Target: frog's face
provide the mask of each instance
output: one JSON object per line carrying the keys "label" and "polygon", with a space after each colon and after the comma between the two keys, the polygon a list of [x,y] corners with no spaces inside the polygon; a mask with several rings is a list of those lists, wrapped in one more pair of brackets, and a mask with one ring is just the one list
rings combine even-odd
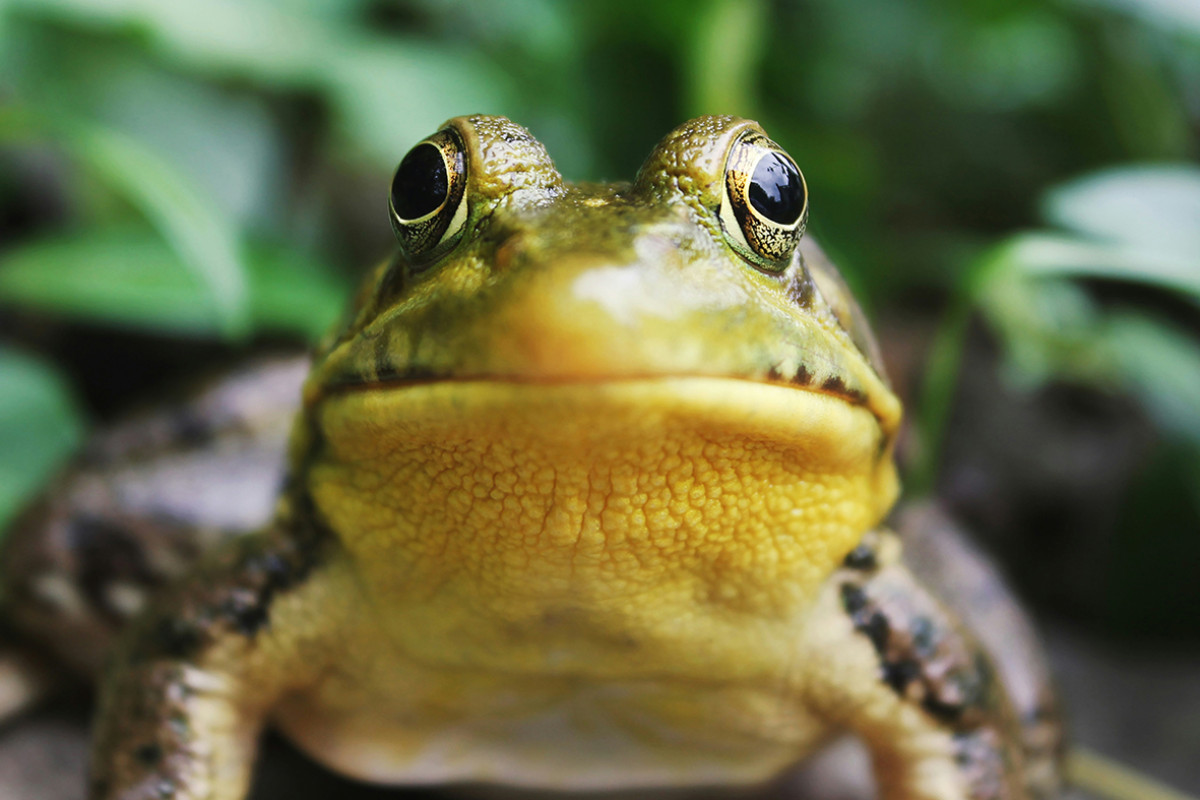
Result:
{"label": "frog's face", "polygon": [[[781,519],[755,522],[820,525],[832,556],[885,512],[896,492],[890,451],[899,416],[899,403],[882,379],[873,340],[836,270],[803,234],[807,216],[807,187],[794,161],[753,122],[730,117],[702,117],[673,130],[651,153],[632,184],[565,184],[545,150],[526,130],[501,117],[457,117],[408,153],[396,173],[388,206],[402,251],[369,279],[350,322],[321,352],[305,393],[320,445],[311,447],[312,478],[336,517],[350,493],[359,520],[363,505],[429,525],[431,510],[405,511],[406,498],[369,494],[384,478],[345,475],[349,465],[365,465],[412,490],[434,470],[447,485],[424,487],[444,505],[463,501],[451,526],[477,528],[486,524],[471,499],[492,498],[504,512],[503,494],[514,494],[531,519],[513,526],[546,524],[539,514],[564,513],[563,531],[586,524],[587,512],[569,509],[572,470],[580,482],[661,471],[675,455],[712,469],[732,459],[755,475],[737,477],[740,492],[756,491]],[[647,495],[632,490],[632,525],[649,513]],[[692,485],[686,490],[708,503],[720,487]]]}
{"label": "frog's face", "polygon": [[388,208],[403,251],[370,280],[356,317],[326,355],[314,388],[472,379],[535,382],[597,381],[672,376],[716,376],[783,385],[834,396],[870,410],[887,436],[897,427],[898,403],[881,378],[876,346],[857,306],[836,271],[811,240],[802,239],[808,211],[806,186],[796,163],[753,122],[729,117],[700,117],[673,131],[653,150],[633,184],[566,185],[542,145],[524,129],[501,117],[456,118],[410,151],[397,171]]}

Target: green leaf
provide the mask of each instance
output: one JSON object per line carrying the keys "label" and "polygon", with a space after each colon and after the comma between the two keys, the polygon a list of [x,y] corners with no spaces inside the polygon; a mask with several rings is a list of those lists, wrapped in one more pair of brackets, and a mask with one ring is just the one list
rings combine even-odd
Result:
{"label": "green leaf", "polygon": [[350,287],[343,281],[333,277],[330,270],[314,261],[306,254],[284,246],[268,244],[253,244],[248,249],[248,260],[252,317],[257,329],[298,334],[310,341],[316,341],[338,320],[349,297]]}
{"label": "green leaf", "polygon": [[248,331],[248,310],[245,266],[239,254],[233,222],[208,198],[203,196],[171,165],[129,137],[93,125],[71,124],[66,142],[70,150],[112,189],[135,205],[157,229],[207,289],[221,332],[229,338],[243,337]]}
{"label": "green leaf", "polygon": [[1196,445],[1200,445],[1200,342],[1163,321],[1140,314],[1114,314],[1103,328],[1102,344],[1106,352],[1111,355],[1129,386],[1142,400],[1151,415],[1163,429],[1185,437]]}
{"label": "green leaf", "polygon": [[977,302],[1005,341],[1008,358],[1023,380],[1037,382],[1058,376],[1126,390],[1136,395],[1160,427],[1195,444],[1200,442],[1200,342],[1165,321],[1140,312],[1107,311],[1097,306],[1079,286],[1064,277],[1047,277],[1052,271],[1038,268],[1053,261],[1061,242],[1048,251],[1026,237],[1000,247],[986,256]]}
{"label": "green leaf", "polygon": [[469,52],[410,39],[363,40],[333,53],[324,65],[321,85],[334,110],[338,133],[352,145],[353,156],[390,171],[412,144],[430,134],[446,119],[458,115],[484,113],[511,114],[512,94],[510,86],[495,65]]}
{"label": "green leaf", "polygon": [[84,425],[64,383],[55,371],[39,360],[0,345],[0,530],[77,447],[81,439]]}
{"label": "green leaf", "polygon": [[225,76],[244,76],[283,86],[296,87],[310,84],[320,73],[332,31],[336,29],[335,18],[320,13],[311,3],[304,10],[297,4],[251,0],[205,0],[201,2],[161,2],[157,0],[8,0],[14,9],[29,14],[93,28],[138,33],[141,40],[163,56],[175,62]]}
{"label": "green leaf", "polygon": [[49,136],[116,194],[131,203],[157,230],[199,280],[199,291],[209,293],[219,331],[228,338],[240,338],[248,332],[249,315],[245,270],[232,220],[219,206],[194,187],[188,179],[156,153],[128,136],[84,120],[21,106],[0,109],[0,141]]}
{"label": "green leaf", "polygon": [[1001,245],[1001,252],[993,257],[997,265],[1034,277],[1091,277],[1139,282],[1186,294],[1200,301],[1200,249],[1187,253],[1117,243],[1097,242],[1050,233],[1031,233],[1016,236]]}
{"label": "green leaf", "polygon": [[[101,322],[183,335],[213,335],[221,332],[221,314],[214,300],[169,246],[147,229],[139,228],[94,231],[33,241],[0,255],[0,300]],[[277,247],[258,245],[247,248],[248,307],[253,328],[299,334],[311,340],[317,338],[337,317],[347,292],[343,285],[301,253]]]}
{"label": "green leaf", "polygon": [[193,274],[186,270],[171,249],[150,231],[105,231],[36,240],[12,249],[0,256],[0,297],[6,301],[86,319],[185,334],[207,334],[216,331],[217,320],[209,298]]}
{"label": "green leaf", "polygon": [[1191,260],[1195,274],[1200,277],[1200,167],[1186,164],[1134,166],[1105,170],[1055,188],[1046,195],[1043,205],[1044,214],[1050,222],[1085,236]]}
{"label": "green leaf", "polygon": [[1182,33],[1200,37],[1200,5],[1192,0],[1075,0],[1082,5],[1093,5],[1106,6],[1152,23],[1171,33]]}
{"label": "green leaf", "polygon": [[412,142],[420,140],[449,116],[474,113],[511,113],[514,95],[502,69],[474,49],[410,37],[380,36],[355,23],[346,4],[249,0],[209,0],[192,3],[173,3],[156,0],[9,0],[24,13],[110,31],[137,31],[140,41],[167,61],[210,76],[246,78],[263,85],[320,92],[333,108],[338,130],[352,145],[354,157],[391,169]]}

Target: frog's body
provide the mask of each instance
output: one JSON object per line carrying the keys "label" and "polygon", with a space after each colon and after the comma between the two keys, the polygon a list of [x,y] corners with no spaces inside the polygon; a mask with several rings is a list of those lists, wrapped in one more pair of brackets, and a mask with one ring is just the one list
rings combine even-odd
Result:
{"label": "frog's body", "polygon": [[507,119],[457,119],[404,159],[393,190],[392,211],[403,253],[373,274],[345,326],[320,349],[304,390],[304,411],[293,433],[287,485],[275,522],[266,532],[227,544],[142,617],[109,677],[99,721],[93,797],[127,799],[155,796],[233,800],[243,797],[258,728],[268,718],[316,758],[355,776],[391,783],[485,781],[562,790],[758,782],[796,763],[839,728],[859,732],[872,750],[884,794],[893,798],[1023,797],[1049,790],[1052,780],[1027,780],[1033,766],[1016,714],[1037,711],[1040,685],[1012,687],[1039,668],[1001,665],[1005,684],[994,680],[984,651],[903,564],[898,539],[878,527],[897,493],[891,450],[900,415],[859,312],[834,269],[803,235],[803,183],[790,161],[753,123],[719,116],[694,120],[662,141],[630,187],[564,185],[541,145]]}

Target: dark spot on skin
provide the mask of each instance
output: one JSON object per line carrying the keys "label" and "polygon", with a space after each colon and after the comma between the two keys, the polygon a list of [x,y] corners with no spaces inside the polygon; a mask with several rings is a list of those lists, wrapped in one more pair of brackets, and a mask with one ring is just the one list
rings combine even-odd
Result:
{"label": "dark spot on skin", "polygon": [[848,388],[843,379],[837,375],[826,378],[821,387],[825,391],[843,397],[856,404],[863,404],[867,400],[865,395],[861,390]]}
{"label": "dark spot on skin", "polygon": [[844,584],[841,588],[841,596],[843,607],[852,616],[862,611],[867,606],[867,600],[865,592],[859,587],[849,584]]}
{"label": "dark spot on skin", "polygon": [[843,606],[851,618],[856,630],[866,635],[881,658],[885,656],[892,627],[885,615],[873,607],[862,588],[851,584],[842,584],[841,595]]}
{"label": "dark spot on skin", "polygon": [[846,390],[846,386],[843,380],[840,376],[829,376],[822,384],[822,389],[834,394],[844,394]]}
{"label": "dark spot on skin", "polygon": [[800,365],[793,378],[793,382],[800,385],[809,385],[812,381],[812,376],[806,366]]}
{"label": "dark spot on skin", "polygon": [[810,276],[802,269],[797,269],[788,284],[787,289],[787,298],[801,308],[811,308],[814,292],[813,284]]}
{"label": "dark spot on skin", "polygon": [[928,658],[932,656],[937,646],[936,635],[936,630],[933,622],[927,616],[917,616],[911,621],[910,632],[914,649],[919,657]]}
{"label": "dark spot on skin", "polygon": [[201,633],[187,620],[172,618],[164,618],[158,622],[151,637],[153,645],[153,652],[141,654],[148,658],[160,655],[181,659],[186,658],[193,653],[202,641]]}
{"label": "dark spot on skin", "polygon": [[277,589],[288,589],[296,582],[296,572],[290,563],[275,553],[267,553],[260,560],[259,567],[267,576]]}
{"label": "dark spot on skin", "polygon": [[890,623],[884,614],[873,608],[864,591],[858,587],[848,584],[841,586],[843,606],[850,615],[856,630],[867,636],[873,647],[882,660],[886,657],[889,640],[892,632]]}
{"label": "dark spot on skin", "polygon": [[390,337],[386,335],[379,335],[373,343],[372,352],[373,368],[376,376],[382,378],[383,375],[391,371],[391,361],[392,351]]}
{"label": "dark spot on skin", "polygon": [[921,668],[917,662],[908,659],[895,662],[884,662],[882,666],[883,670],[883,679],[898,695],[904,696],[910,683],[920,678]]}
{"label": "dark spot on skin", "polygon": [[963,704],[967,706],[981,706],[987,702],[987,697],[994,685],[995,676],[990,662],[981,654],[977,653],[973,661],[973,669],[963,669],[956,677]]}
{"label": "dark spot on skin", "polygon": [[119,617],[117,610],[109,607],[105,590],[110,584],[123,582],[151,588],[160,584],[162,579],[149,567],[141,542],[130,530],[111,520],[92,515],[80,515],[69,522],[67,529],[68,546],[78,561],[78,574],[76,580],[93,607]]}
{"label": "dark spot on skin", "polygon": [[[221,610],[222,615],[230,620],[235,630],[247,637],[254,637],[259,631],[267,626],[269,621],[269,612],[266,604],[259,602],[259,598],[253,597],[248,598],[236,593],[226,601]],[[270,598],[266,597],[268,604]]]}
{"label": "dark spot on skin", "polygon": [[864,544],[860,544],[848,553],[844,560],[844,565],[848,568],[857,570],[868,571],[876,569],[877,565],[876,554],[872,548]]}
{"label": "dark spot on skin", "polygon": [[947,723],[955,723],[963,716],[964,706],[959,703],[946,702],[932,694],[927,694],[921,704],[923,709],[936,718]]}
{"label": "dark spot on skin", "polygon": [[856,630],[869,640],[879,657],[881,679],[902,698],[920,706],[941,723],[958,730],[974,727],[986,721],[994,707],[992,669],[984,654],[970,643],[954,635],[953,622],[941,616],[937,607],[900,573],[886,569],[873,573],[863,582],[848,581],[840,587],[842,603]]}
{"label": "dark spot on skin", "polygon": [[157,744],[152,743],[139,746],[135,749],[133,754],[135,759],[145,766],[151,768],[156,767],[163,758],[163,749]]}
{"label": "dark spot on skin", "polygon": [[778,366],[771,366],[767,373],[767,377],[769,380],[776,381],[781,380],[782,376],[781,372],[779,370]]}
{"label": "dark spot on skin", "polygon": [[241,586],[231,589],[218,606],[217,614],[230,622],[234,630],[251,639],[260,631],[269,626],[271,605],[276,595],[297,585],[307,578],[318,561],[322,543],[331,540],[332,532],[320,522],[318,513],[308,494],[301,494],[297,499],[296,527],[290,540],[296,548],[285,554],[273,550],[251,551],[245,554],[240,571],[244,579]]}
{"label": "dark spot on skin", "polygon": [[[867,616],[865,620],[855,620],[856,628],[869,638],[877,653],[882,656],[885,654],[890,633],[890,626],[886,617],[880,612],[876,611]],[[856,617],[863,616],[861,612]]]}

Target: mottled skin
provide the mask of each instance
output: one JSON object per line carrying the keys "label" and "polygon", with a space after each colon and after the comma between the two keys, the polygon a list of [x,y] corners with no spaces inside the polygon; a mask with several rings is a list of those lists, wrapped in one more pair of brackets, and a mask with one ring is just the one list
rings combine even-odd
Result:
{"label": "mottled skin", "polygon": [[[265,531],[221,545],[142,612],[107,671],[96,734],[91,795],[96,800],[244,798],[260,729],[270,721],[317,759],[351,775],[392,784],[479,781],[568,790],[756,782],[786,770],[840,730],[857,733],[872,753],[881,794],[897,800],[1046,797],[1055,791],[1055,733],[1036,649],[995,574],[970,552],[974,593],[936,575],[915,577],[898,538],[880,526],[897,493],[892,450],[900,415],[861,314],[835,270],[808,238],[775,270],[734,248],[722,209],[727,156],[739,137],[762,134],[754,123],[727,117],[700,117],[666,136],[629,186],[565,185],[538,141],[503,118],[471,117],[449,122],[465,149],[465,213],[461,237],[425,258],[398,256],[371,275],[345,325],[317,352],[292,438],[287,480],[275,521]],[[1014,624],[1025,656],[995,659],[965,624]]]}

